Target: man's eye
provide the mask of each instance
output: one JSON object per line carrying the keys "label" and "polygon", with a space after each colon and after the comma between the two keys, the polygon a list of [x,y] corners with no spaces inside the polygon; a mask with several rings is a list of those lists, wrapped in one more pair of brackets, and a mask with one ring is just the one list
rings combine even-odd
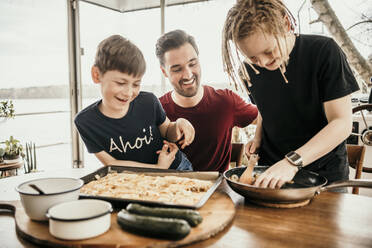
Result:
{"label": "man's eye", "polygon": [[194,67],[196,64],[197,63],[193,63],[189,65],[190,67]]}
{"label": "man's eye", "polygon": [[175,72],[180,72],[182,70],[180,69],[175,69],[171,71]]}

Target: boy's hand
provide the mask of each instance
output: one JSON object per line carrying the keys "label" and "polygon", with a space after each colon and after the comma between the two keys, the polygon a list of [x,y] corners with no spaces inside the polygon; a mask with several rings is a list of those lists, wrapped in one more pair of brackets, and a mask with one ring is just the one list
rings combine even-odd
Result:
{"label": "boy's hand", "polygon": [[158,164],[158,168],[164,169],[168,169],[174,160],[175,158],[175,156],[178,150],[178,146],[173,143],[168,142],[164,140],[164,144],[161,151],[157,151],[157,154],[159,154],[158,161],[157,166]]}
{"label": "boy's hand", "polygon": [[181,149],[183,149],[187,146],[191,144],[193,141],[195,136],[195,132],[194,128],[191,123],[187,120],[183,118],[178,118],[176,121],[176,129],[177,139],[177,143],[181,145]]}

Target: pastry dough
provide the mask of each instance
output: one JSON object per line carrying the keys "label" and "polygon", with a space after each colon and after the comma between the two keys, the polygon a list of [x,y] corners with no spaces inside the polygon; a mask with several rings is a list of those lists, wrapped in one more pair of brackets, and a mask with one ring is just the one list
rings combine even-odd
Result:
{"label": "pastry dough", "polygon": [[192,205],[198,203],[206,191],[213,185],[213,181],[194,179],[185,177],[171,176],[151,176],[143,174],[121,173],[113,172],[101,178],[97,175],[95,180],[86,184],[81,188],[81,192],[88,195],[130,199],[153,201],[158,201],[164,203]]}

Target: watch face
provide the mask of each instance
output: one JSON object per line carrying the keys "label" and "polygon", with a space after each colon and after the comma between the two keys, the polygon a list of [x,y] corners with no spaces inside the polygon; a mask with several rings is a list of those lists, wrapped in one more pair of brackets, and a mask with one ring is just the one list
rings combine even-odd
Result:
{"label": "watch face", "polygon": [[297,153],[293,152],[292,152],[290,156],[291,159],[295,161],[296,161],[301,158]]}
{"label": "watch face", "polygon": [[302,159],[300,155],[295,152],[292,151],[290,152],[285,156],[289,161],[290,162],[294,165],[298,166],[302,166]]}

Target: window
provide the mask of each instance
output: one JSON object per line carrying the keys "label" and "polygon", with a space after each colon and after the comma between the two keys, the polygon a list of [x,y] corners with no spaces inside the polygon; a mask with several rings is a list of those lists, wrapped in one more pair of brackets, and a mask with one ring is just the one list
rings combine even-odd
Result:
{"label": "window", "polygon": [[[224,73],[221,53],[222,33],[224,22],[228,11],[236,1],[234,0],[216,0],[183,5],[172,6],[165,9],[165,33],[177,29],[181,29],[194,37],[199,49],[199,54],[202,73],[201,82],[203,84],[211,85],[217,88],[225,88],[229,87],[229,80],[226,73]],[[170,87],[170,83],[166,84]]]}
{"label": "window", "polygon": [[[0,49],[0,66],[2,75],[0,79],[0,99],[9,99],[13,101],[16,115],[14,119],[10,119],[0,124],[0,141],[7,139],[12,135],[24,145],[27,142],[34,141],[37,147],[37,170],[49,170],[64,166],[67,168],[71,168],[70,127],[68,83],[67,18],[66,1],[32,0],[24,0],[22,1],[0,1],[0,46],[4,49]],[[47,114],[29,114],[42,112],[56,112]]]}

